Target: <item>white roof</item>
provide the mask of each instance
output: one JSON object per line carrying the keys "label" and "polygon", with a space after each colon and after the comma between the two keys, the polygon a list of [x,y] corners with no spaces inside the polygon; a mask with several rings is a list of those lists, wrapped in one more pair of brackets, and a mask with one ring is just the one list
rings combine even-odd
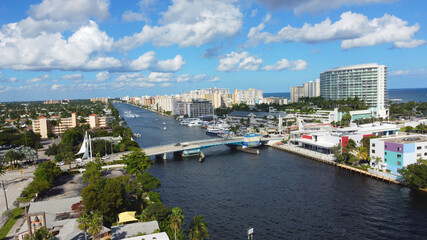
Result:
{"label": "white roof", "polygon": [[330,142],[319,141],[315,141],[310,139],[296,139],[295,141],[312,145],[325,148],[331,148],[335,146],[337,144],[334,144]]}
{"label": "white roof", "polygon": [[160,229],[157,221],[152,221],[148,222],[139,222],[121,225],[119,226],[113,226],[111,229],[112,239],[121,239],[133,236],[135,236],[141,233],[150,234],[154,232],[155,230]]}
{"label": "white roof", "polygon": [[160,232],[162,233],[158,233],[146,235],[122,239],[125,240],[170,240],[168,236],[165,232]]}

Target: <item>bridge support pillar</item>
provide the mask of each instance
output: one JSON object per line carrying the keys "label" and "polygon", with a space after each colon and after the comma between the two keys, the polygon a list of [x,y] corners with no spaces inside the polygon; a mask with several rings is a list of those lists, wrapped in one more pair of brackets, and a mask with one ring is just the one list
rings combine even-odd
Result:
{"label": "bridge support pillar", "polygon": [[204,161],[206,157],[204,153],[201,151],[200,150],[199,157],[199,162],[200,162]]}
{"label": "bridge support pillar", "polygon": [[167,154],[165,153],[161,154],[156,155],[156,159],[161,160],[166,160],[167,156]]}

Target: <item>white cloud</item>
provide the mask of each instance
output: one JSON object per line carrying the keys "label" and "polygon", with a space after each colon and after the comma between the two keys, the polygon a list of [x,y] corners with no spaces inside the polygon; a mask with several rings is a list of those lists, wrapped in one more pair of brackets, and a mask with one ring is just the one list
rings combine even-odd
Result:
{"label": "white cloud", "polygon": [[40,82],[44,80],[49,78],[50,76],[47,74],[44,75],[39,77],[33,78],[27,81],[26,83],[28,84]]}
{"label": "white cloud", "polygon": [[177,56],[173,59],[165,60],[158,61],[157,65],[157,69],[158,71],[167,72],[175,72],[180,70],[182,66],[186,63],[183,59],[181,55],[175,55]]}
{"label": "white cloud", "polygon": [[60,88],[61,88],[65,85],[57,84],[53,84],[51,88],[51,90],[60,90]]}
{"label": "white cloud", "polygon": [[258,9],[253,9],[251,12],[251,15],[249,16],[254,17],[257,15]]}
{"label": "white cloud", "polygon": [[414,75],[423,76],[427,76],[427,71],[423,68],[419,69],[409,70],[395,70],[390,72],[389,75],[392,76],[403,76]]}
{"label": "white cloud", "polygon": [[96,74],[96,80],[94,81],[98,82],[102,82],[106,81],[110,79],[110,75],[109,72],[100,72]]}
{"label": "white cloud", "polygon": [[73,21],[74,20],[85,20],[91,17],[95,17],[99,19],[105,19],[109,17],[109,13],[108,9],[110,4],[109,0],[75,0],[71,1],[67,0],[44,0],[39,4],[31,5],[29,11],[28,10],[29,15],[38,20],[47,19],[58,21],[59,20]]}
{"label": "white cloud", "polygon": [[128,51],[150,41],[156,46],[168,46],[176,44],[182,47],[195,46],[199,46],[212,41],[218,38],[225,37],[230,37],[239,32],[242,26],[242,15],[239,9],[233,5],[231,1],[227,0],[202,0],[198,1],[182,0],[173,0],[167,11],[163,13],[159,22],[164,25],[157,26],[153,26],[144,25],[142,31],[131,36],[124,37],[117,42],[117,46],[126,51]]}
{"label": "white cloud", "polygon": [[70,74],[62,76],[62,79],[74,81],[79,81],[83,79],[83,75],[81,73],[77,73],[75,74]]}
{"label": "white cloud", "polygon": [[159,86],[163,87],[167,87],[171,86],[171,83],[163,83]]}
{"label": "white cloud", "polygon": [[[262,63],[262,59],[257,59],[251,56],[250,57],[248,52],[237,53],[237,52],[232,51],[231,53],[227,54],[224,56],[219,58],[219,64],[217,68],[218,71],[229,71],[250,70],[257,70],[257,69]],[[237,67],[235,66],[238,65]]]}
{"label": "white cloud", "polygon": [[220,78],[218,77],[214,77],[210,79],[209,78],[208,82],[216,82],[220,80]]}
{"label": "white cloud", "polygon": [[385,14],[383,17],[370,20],[364,15],[350,12],[341,13],[341,19],[333,23],[329,18],[320,23],[314,25],[306,23],[300,28],[296,28],[289,25],[281,29],[278,33],[274,34],[262,31],[265,27],[265,21],[255,27],[252,27],[247,35],[249,39],[246,45],[255,45],[262,42],[267,43],[280,42],[284,43],[289,42],[300,42],[313,43],[340,40],[342,40],[341,48],[345,49],[368,46],[372,46],[387,43],[394,43],[394,47],[398,48],[405,47],[416,47],[426,43],[426,40],[418,40],[413,38],[420,28],[419,24],[415,24],[411,26],[405,21],[392,15]]}
{"label": "white cloud", "polygon": [[171,81],[171,79],[173,75],[172,73],[155,72],[151,72],[148,77],[148,81],[151,82],[166,82]]}
{"label": "white cloud", "polygon": [[293,9],[295,14],[300,14],[306,12],[314,13],[330,9],[338,8],[342,6],[358,5],[362,5],[376,3],[387,3],[397,1],[395,0],[326,0],[328,1],[322,0],[306,0],[302,1],[288,0],[256,0],[260,3],[265,4],[272,10],[275,10],[283,8],[288,9]]}
{"label": "white cloud", "polygon": [[19,80],[19,79],[15,77],[10,77],[12,78],[3,79],[2,82],[11,83],[19,82],[22,80]]}
{"label": "white cloud", "polygon": [[4,26],[0,32],[0,50],[4,55],[0,60],[0,67],[18,70],[50,70],[54,69],[65,70],[87,70],[102,69],[113,66],[118,67],[119,60],[113,61],[113,58],[105,58],[110,60],[106,62],[104,58],[97,57],[97,55],[106,51],[110,51],[113,43],[113,39],[108,37],[106,33],[99,30],[98,26],[95,22],[91,21],[86,25],[81,27],[66,40],[60,33],[42,33],[35,37],[23,37],[19,28],[14,24],[7,24],[7,32]]}
{"label": "white cloud", "polygon": [[140,0],[138,4],[140,12],[136,12],[132,10],[126,10],[122,15],[122,20],[126,22],[142,21],[149,22],[150,20],[147,15],[149,11],[154,10],[153,6],[156,2],[153,0]]}
{"label": "white cloud", "polygon": [[182,74],[176,77],[176,82],[190,82],[188,81],[194,82],[206,79],[206,74],[190,75],[192,74]]}
{"label": "white cloud", "polygon": [[287,69],[289,69],[293,71],[298,71],[305,70],[307,67],[307,62],[303,60],[290,61],[286,59],[281,59],[273,65],[267,65],[263,67],[263,70],[266,71],[279,71]]}
{"label": "white cloud", "polygon": [[217,68],[218,71],[231,71],[252,70],[250,71],[258,70],[259,66],[262,65],[263,61],[262,59],[253,57],[254,56],[250,56],[248,52],[246,52],[238,53],[233,51],[229,54],[227,54],[219,59],[219,64]]}

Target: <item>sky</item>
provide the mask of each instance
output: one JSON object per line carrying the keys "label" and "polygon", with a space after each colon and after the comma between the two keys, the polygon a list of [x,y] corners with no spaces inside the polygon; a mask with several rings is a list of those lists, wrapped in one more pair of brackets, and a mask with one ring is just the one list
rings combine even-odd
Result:
{"label": "sky", "polygon": [[291,86],[297,86],[309,81],[315,81],[323,71],[337,67],[365,63],[378,63],[388,66],[387,88],[427,88],[427,19],[424,15],[427,4],[425,0],[212,0],[125,0],[44,0],[40,1],[18,0],[1,0],[0,5],[0,101],[25,101],[59,99],[77,99],[95,97],[111,97],[178,94],[196,89],[213,87],[235,89],[257,88],[267,93],[289,92]]}

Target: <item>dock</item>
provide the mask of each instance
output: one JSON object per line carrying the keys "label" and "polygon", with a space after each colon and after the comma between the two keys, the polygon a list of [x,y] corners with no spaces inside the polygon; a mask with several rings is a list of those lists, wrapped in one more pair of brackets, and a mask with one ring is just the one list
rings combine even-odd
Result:
{"label": "dock", "polygon": [[379,180],[390,183],[407,186],[405,184],[392,178],[373,173],[356,168],[348,165],[336,163],[333,155],[324,154],[305,149],[291,145],[284,144],[282,145],[272,145],[273,148],[284,151],[301,156],[337,167],[345,170],[360,174]]}

